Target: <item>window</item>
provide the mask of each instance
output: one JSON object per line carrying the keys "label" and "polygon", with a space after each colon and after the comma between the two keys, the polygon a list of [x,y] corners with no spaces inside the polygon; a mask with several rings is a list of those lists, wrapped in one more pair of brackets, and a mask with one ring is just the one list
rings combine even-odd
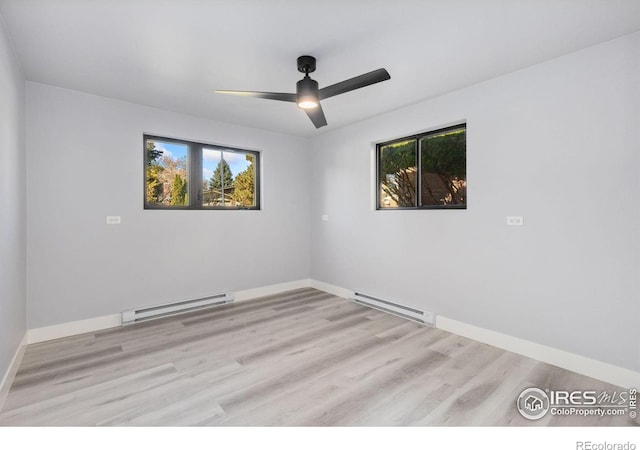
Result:
{"label": "window", "polygon": [[259,152],[211,145],[160,137],[144,135],[145,184],[144,199],[144,209],[260,209],[259,174]]}
{"label": "window", "polygon": [[377,172],[377,209],[466,209],[466,124],[460,125],[378,144],[376,148]]}

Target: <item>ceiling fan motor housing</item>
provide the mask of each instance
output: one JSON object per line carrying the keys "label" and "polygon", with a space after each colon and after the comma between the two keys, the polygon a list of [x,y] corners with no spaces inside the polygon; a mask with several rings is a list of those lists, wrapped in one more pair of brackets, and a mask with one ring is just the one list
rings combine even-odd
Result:
{"label": "ceiling fan motor housing", "polygon": [[319,91],[318,82],[306,76],[297,82],[296,87],[297,96],[299,101],[304,97],[310,97],[318,101],[319,99]]}
{"label": "ceiling fan motor housing", "polygon": [[320,99],[320,93],[318,87],[318,82],[308,77],[304,77],[304,78],[296,83],[296,92],[299,98],[302,95],[313,95],[316,99]]}

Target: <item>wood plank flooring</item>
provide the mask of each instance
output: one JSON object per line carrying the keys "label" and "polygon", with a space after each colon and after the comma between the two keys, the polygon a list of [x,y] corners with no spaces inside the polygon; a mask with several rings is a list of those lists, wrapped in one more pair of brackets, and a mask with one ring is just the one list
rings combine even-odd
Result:
{"label": "wood plank flooring", "polygon": [[0,417],[1,426],[386,426],[465,425],[638,425],[626,417],[561,417],[548,415],[535,423],[521,417],[514,406],[518,395],[525,387],[621,391],[614,386],[461,337],[399,318],[308,288],[123,328],[116,328],[28,346]]}

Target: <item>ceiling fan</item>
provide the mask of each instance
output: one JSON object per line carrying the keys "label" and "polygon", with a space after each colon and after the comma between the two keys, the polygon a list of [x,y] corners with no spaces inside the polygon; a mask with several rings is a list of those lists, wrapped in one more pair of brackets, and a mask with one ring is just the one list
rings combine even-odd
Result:
{"label": "ceiling fan", "polygon": [[316,61],[314,57],[305,55],[297,58],[298,71],[305,74],[304,78],[297,82],[296,93],[283,93],[267,92],[220,90],[215,90],[216,93],[236,95],[297,103],[298,107],[304,110],[317,129],[328,124],[319,101],[328,98],[390,79],[389,73],[383,68],[372,71],[335,84],[319,89],[318,82],[310,78],[309,73],[316,71]]}

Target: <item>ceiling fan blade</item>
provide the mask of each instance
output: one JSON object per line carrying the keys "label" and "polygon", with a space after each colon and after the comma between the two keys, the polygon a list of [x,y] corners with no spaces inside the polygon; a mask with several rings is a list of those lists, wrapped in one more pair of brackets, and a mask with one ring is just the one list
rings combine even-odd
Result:
{"label": "ceiling fan blade", "polygon": [[296,94],[290,93],[259,92],[251,91],[243,91],[221,90],[214,90],[215,93],[232,95],[249,97],[266,99],[283,101],[290,102],[296,102]]}
{"label": "ceiling fan blade", "polygon": [[308,116],[313,123],[316,128],[319,128],[327,125],[327,122],[320,104],[316,108],[310,109],[305,109],[305,111]]}
{"label": "ceiling fan blade", "polygon": [[389,80],[390,76],[386,69],[382,68],[370,72],[320,89],[320,99],[324,99],[364,87],[373,84],[384,81]]}

